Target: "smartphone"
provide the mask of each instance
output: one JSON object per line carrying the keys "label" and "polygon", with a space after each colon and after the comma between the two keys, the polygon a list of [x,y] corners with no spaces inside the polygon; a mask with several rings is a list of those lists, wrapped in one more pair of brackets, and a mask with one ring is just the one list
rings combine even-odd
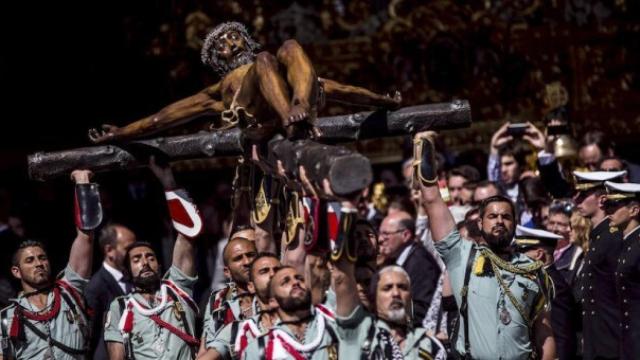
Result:
{"label": "smartphone", "polygon": [[507,129],[507,135],[515,137],[520,137],[524,135],[528,126],[526,123],[513,123],[515,124],[510,124]]}
{"label": "smartphone", "polygon": [[566,124],[562,124],[564,125],[558,125],[548,126],[547,129],[547,135],[558,135],[569,134],[570,132],[569,126]]}

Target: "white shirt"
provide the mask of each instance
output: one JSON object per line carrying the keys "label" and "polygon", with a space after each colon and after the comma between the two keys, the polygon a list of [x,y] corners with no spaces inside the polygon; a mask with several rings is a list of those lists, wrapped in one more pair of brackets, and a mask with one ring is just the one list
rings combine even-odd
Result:
{"label": "white shirt", "polygon": [[126,284],[124,281],[124,276],[122,272],[106,263],[107,262],[103,262],[103,266],[114,278],[125,294],[127,293]]}
{"label": "white shirt", "polygon": [[413,244],[410,245],[405,247],[404,249],[398,257],[396,261],[396,265],[401,266],[401,268],[406,261],[411,251],[415,245]]}

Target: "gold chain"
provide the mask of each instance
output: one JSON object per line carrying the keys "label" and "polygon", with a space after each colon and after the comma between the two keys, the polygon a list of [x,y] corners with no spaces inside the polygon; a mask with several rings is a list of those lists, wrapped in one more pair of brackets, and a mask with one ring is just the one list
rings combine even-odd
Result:
{"label": "gold chain", "polygon": [[524,275],[540,269],[543,265],[543,263],[539,261],[520,267],[507,262],[502,259],[487,249],[481,249],[481,254],[489,259],[495,276],[500,286],[505,294],[519,313],[528,327],[530,320],[526,313],[523,305],[519,303],[507,285],[502,279],[500,269],[508,271],[514,274]]}

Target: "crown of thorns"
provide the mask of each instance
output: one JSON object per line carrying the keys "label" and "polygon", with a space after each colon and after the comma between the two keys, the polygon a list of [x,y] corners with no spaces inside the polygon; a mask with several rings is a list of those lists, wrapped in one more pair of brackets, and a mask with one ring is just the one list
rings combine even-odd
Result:
{"label": "crown of thorns", "polygon": [[252,52],[260,48],[260,45],[250,36],[246,27],[242,24],[238,22],[225,22],[218,25],[212,30],[209,33],[205,39],[201,52],[201,60],[203,64],[207,64],[212,66],[215,68],[219,67],[219,61],[220,63],[215,45],[217,39],[223,34],[229,31],[236,31],[244,38],[248,49]]}

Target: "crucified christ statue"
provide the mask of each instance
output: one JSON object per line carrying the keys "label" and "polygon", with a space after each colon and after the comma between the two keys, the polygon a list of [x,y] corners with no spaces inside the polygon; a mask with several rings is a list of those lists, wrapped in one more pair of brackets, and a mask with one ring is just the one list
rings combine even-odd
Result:
{"label": "crucified christ statue", "polygon": [[325,100],[357,105],[390,108],[399,107],[401,100],[400,92],[393,95],[380,95],[363,88],[339,83],[335,81],[318,77],[308,57],[300,45],[294,40],[285,41],[275,56],[267,52],[256,53],[260,46],[248,33],[244,25],[236,22],[226,22],[215,27],[206,38],[201,53],[202,62],[209,65],[221,76],[221,81],[191,96],[169,105],[154,114],[122,127],[104,124],[100,129],[89,129],[89,138],[95,143],[128,140],[145,136],[183,124],[199,116],[218,113],[229,126],[239,126],[248,138],[257,141],[267,138],[283,130],[289,138],[300,137],[300,129],[314,130],[313,125],[318,111],[323,105]]}

